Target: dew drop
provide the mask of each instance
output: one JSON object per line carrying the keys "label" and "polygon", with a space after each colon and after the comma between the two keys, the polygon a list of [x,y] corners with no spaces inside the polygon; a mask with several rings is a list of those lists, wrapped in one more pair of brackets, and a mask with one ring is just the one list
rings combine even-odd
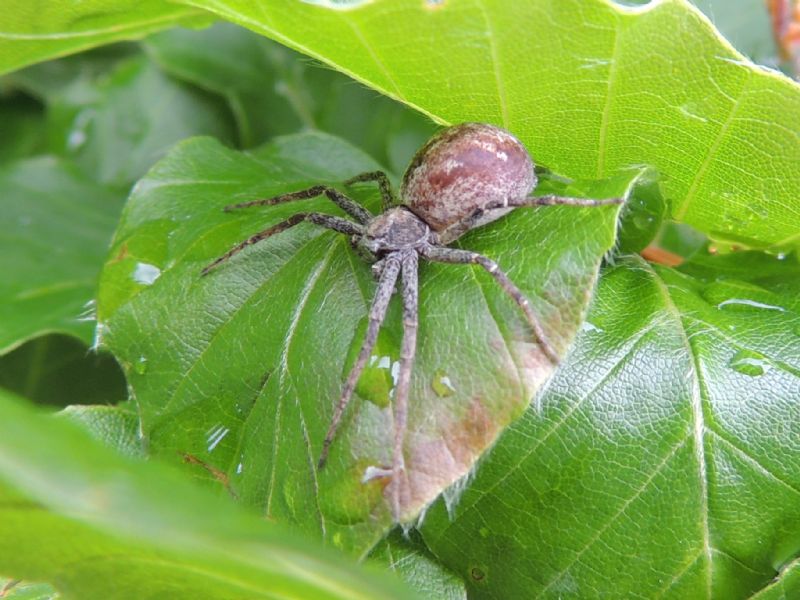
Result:
{"label": "dew drop", "polygon": [[72,129],[68,132],[66,145],[68,150],[74,152],[80,149],[86,142],[88,138],[87,131],[94,117],[94,110],[85,110],[78,113],[74,121]]}
{"label": "dew drop", "polygon": [[[399,373],[399,353],[387,330],[381,330],[374,348],[373,353],[369,358],[356,385],[355,391],[357,395],[381,408],[387,407],[393,395]],[[364,319],[357,329],[350,347],[344,366],[342,377],[346,379],[359,354],[366,333],[367,319]]]}
{"label": "dew drop", "polygon": [[443,370],[440,369],[435,372],[433,380],[431,384],[434,391],[439,397],[448,397],[453,395],[456,390],[450,378]]}
{"label": "dew drop", "polygon": [[749,376],[757,377],[762,375],[771,368],[765,356],[757,352],[750,350],[741,350],[734,355],[727,364],[736,371]]}
{"label": "dew drop", "polygon": [[161,274],[161,270],[156,266],[141,262],[136,265],[132,276],[135,281],[143,285],[150,285],[154,283]]}
{"label": "dew drop", "polygon": [[602,333],[604,330],[596,325],[587,320],[581,324],[581,330],[587,332],[593,332]]}
{"label": "dew drop", "polygon": [[134,364],[134,370],[137,374],[142,375],[146,373],[148,362],[146,356],[140,356]]}

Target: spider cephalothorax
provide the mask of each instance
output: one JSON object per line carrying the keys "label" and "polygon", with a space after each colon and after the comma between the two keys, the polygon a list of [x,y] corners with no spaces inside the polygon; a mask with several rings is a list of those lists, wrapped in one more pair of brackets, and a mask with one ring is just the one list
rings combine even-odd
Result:
{"label": "spider cephalothorax", "polygon": [[391,469],[377,469],[378,476],[391,477],[392,509],[395,519],[401,519],[401,483],[404,473],[404,444],[411,373],[416,350],[418,299],[417,271],[419,258],[435,262],[479,265],[487,271],[519,307],[544,355],[555,364],[560,359],[547,340],[527,298],[494,261],[478,253],[446,246],[468,231],[497,219],[516,207],[563,204],[579,206],[595,206],[622,203],[620,198],[597,200],[550,196],[536,197],[530,196],[537,182],[532,161],[523,144],[509,132],[487,124],[465,123],[441,130],[414,157],[403,178],[399,202],[395,199],[388,177],[381,171],[365,173],[346,181],[344,185],[372,181],[379,183],[384,209],[376,216],[335,188],[321,185],[271,198],[227,206],[226,210],[277,204],[324,195],[346,212],[352,220],[316,212],[298,213],[238,244],[203,270],[205,274],[246,247],[305,221],[349,235],[361,254],[373,263],[378,284],[370,310],[366,335],[357,358],[344,384],[320,452],[319,469],[324,466],[330,446],[361,374],[373,350],[398,278],[402,280],[403,336],[400,352],[400,365],[394,397],[394,438]]}

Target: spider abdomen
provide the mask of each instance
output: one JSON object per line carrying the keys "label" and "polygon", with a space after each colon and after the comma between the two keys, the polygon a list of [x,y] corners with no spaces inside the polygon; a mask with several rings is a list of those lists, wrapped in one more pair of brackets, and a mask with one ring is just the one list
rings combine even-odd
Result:
{"label": "spider abdomen", "polygon": [[[415,156],[404,175],[401,190],[402,201],[439,233],[486,207],[489,203],[501,201],[505,198],[520,198],[530,194],[537,182],[532,161],[524,145],[515,137],[505,130],[491,125],[478,123],[463,123],[443,130],[431,139]],[[511,209],[493,210],[473,225],[480,225],[500,217]]]}

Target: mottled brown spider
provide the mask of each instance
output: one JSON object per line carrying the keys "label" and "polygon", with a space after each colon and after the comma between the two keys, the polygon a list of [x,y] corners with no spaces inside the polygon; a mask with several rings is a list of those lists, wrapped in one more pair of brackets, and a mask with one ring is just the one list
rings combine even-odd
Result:
{"label": "mottled brown spider", "polygon": [[[203,270],[203,275],[247,247],[305,221],[352,236],[352,243],[372,264],[379,283],[370,309],[366,335],[357,358],[344,384],[321,449],[318,467],[323,468],[342,417],[375,344],[398,278],[402,279],[403,327],[399,371],[394,398],[394,441],[391,470],[380,470],[382,475],[398,478],[404,470],[404,444],[410,381],[415,354],[418,322],[418,261],[420,257],[434,262],[481,265],[519,307],[544,355],[555,365],[559,361],[526,297],[493,260],[480,254],[446,246],[470,230],[495,220],[517,207],[547,205],[597,206],[622,203],[622,198],[597,200],[552,196],[530,197],[537,182],[533,163],[523,144],[509,132],[487,124],[464,123],[442,130],[420,149],[405,172],[400,190],[400,202],[395,198],[388,177],[381,171],[363,173],[344,182],[345,187],[360,182],[378,182],[384,210],[377,217],[336,189],[321,185],[271,198],[227,206],[226,211],[256,206],[269,206],[324,195],[351,216],[353,220],[315,212],[298,213],[238,244]],[[400,514],[400,485],[393,485],[392,511],[397,520]]]}

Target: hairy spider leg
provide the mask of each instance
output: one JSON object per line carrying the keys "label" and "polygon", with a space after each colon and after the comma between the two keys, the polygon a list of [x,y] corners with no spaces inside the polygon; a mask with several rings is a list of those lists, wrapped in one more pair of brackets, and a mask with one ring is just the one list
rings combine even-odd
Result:
{"label": "hairy spider leg", "polygon": [[381,171],[373,171],[359,174],[343,182],[345,186],[350,186],[356,183],[363,182],[369,182],[374,181],[378,183],[382,199],[382,211],[384,212],[397,204],[395,196],[390,182],[385,172]]}
{"label": "hairy spider leg", "polygon": [[318,469],[323,468],[327,460],[330,446],[335,436],[344,412],[351,399],[359,378],[371,354],[377,340],[379,329],[385,318],[387,311],[401,267],[400,256],[396,252],[385,258],[377,288],[369,313],[367,331],[356,361],[351,369],[343,388],[338,402],[335,407],[328,431],[324,440],[318,463]]}
{"label": "hairy spider leg", "polygon": [[304,221],[342,233],[352,235],[358,235],[363,234],[363,227],[346,219],[320,213],[298,213],[256,234],[236,245],[227,252],[208,265],[202,270],[201,274],[206,275],[213,269],[249,246],[257,243],[286,230]]}
{"label": "hairy spider leg", "polygon": [[405,467],[403,450],[406,435],[410,384],[416,352],[418,323],[418,256],[415,250],[403,253],[402,266],[403,335],[401,345],[399,371],[394,400],[394,445],[392,459],[392,509],[395,520],[399,521],[401,516],[401,492],[403,485]]}
{"label": "hairy spider leg", "polygon": [[270,198],[229,205],[224,207],[225,212],[257,206],[269,206],[308,199],[324,195],[360,223],[366,224],[374,217],[369,211],[341,192],[329,186],[317,185],[306,189],[280,195]]}
{"label": "hairy spider leg", "polygon": [[519,198],[509,198],[492,202],[476,210],[464,218],[449,226],[439,234],[440,243],[447,244],[460,237],[468,231],[474,228],[484,215],[490,211],[521,207],[563,205],[583,207],[593,207],[620,204],[624,203],[624,199],[617,197],[599,200],[549,195],[536,197],[531,196]]}
{"label": "hairy spider leg", "polygon": [[521,309],[533,331],[536,340],[543,352],[553,365],[557,365],[560,360],[555,350],[548,341],[539,321],[530,306],[530,302],[524,294],[500,268],[496,262],[481,254],[471,251],[439,246],[426,246],[421,251],[422,257],[435,262],[463,264],[478,264],[486,270]]}

